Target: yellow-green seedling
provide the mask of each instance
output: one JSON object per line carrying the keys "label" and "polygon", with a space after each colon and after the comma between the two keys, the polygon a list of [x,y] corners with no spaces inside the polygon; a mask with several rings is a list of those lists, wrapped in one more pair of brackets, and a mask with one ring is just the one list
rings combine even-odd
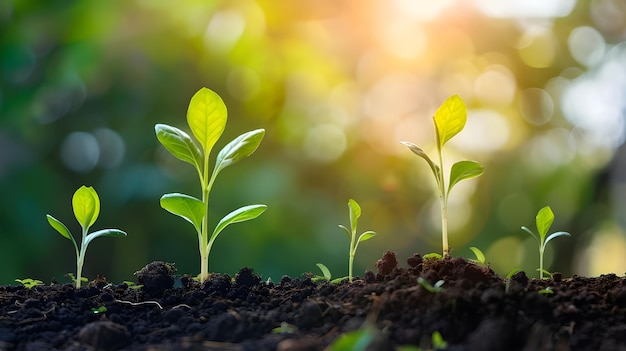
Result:
{"label": "yellow-green seedling", "polygon": [[551,233],[553,234],[547,235],[547,234],[554,220],[554,214],[550,207],[551,206],[545,206],[540,210],[536,216],[536,226],[539,234],[538,235],[523,225],[521,229],[527,232],[537,240],[539,249],[539,266],[538,270],[540,275],[540,279],[543,279],[544,273],[548,272],[544,268],[544,252],[547,245],[552,239],[562,236],[571,236],[570,233],[562,231]]}
{"label": "yellow-green seedling", "polygon": [[339,225],[340,228],[344,230],[348,237],[350,241],[349,262],[349,273],[348,278],[351,283],[353,279],[353,263],[357,248],[359,243],[370,239],[377,234],[373,231],[368,231],[361,233],[358,237],[356,236],[357,230],[358,219],[361,215],[361,209],[358,203],[354,199],[349,199],[348,204],[351,230],[342,225]]}
{"label": "yellow-green seedling", "polygon": [[484,253],[478,248],[476,247],[470,247],[470,249],[474,254],[476,258],[475,260],[471,260],[474,262],[482,266],[484,266],[486,261]]}
{"label": "yellow-green seedling", "polygon": [[433,285],[432,285],[426,280],[421,277],[418,277],[417,282],[424,288],[431,293],[439,293],[444,291],[445,289],[442,287],[445,282],[444,280],[439,280]]}
{"label": "yellow-green seedling", "polygon": [[330,271],[327,266],[321,263],[317,263],[316,265],[320,270],[322,272],[322,276],[316,275],[311,278],[311,281],[315,283],[328,282],[332,284],[338,284],[347,279],[349,278],[347,277],[343,277],[332,279],[332,275]]}
{"label": "yellow-green seedling", "polygon": [[43,282],[40,280],[33,279],[29,278],[24,278],[26,279],[15,279],[15,281],[20,283],[25,287],[29,289],[30,289],[36,286],[43,285]]}
{"label": "yellow-green seedling", "polygon": [[443,254],[444,259],[450,257],[450,248],[448,242],[447,218],[448,200],[450,192],[454,186],[462,180],[476,177],[482,174],[484,170],[483,166],[479,162],[465,160],[454,163],[451,168],[449,176],[449,183],[446,184],[443,170],[443,159],[442,154],[443,146],[453,137],[463,130],[467,119],[467,112],[465,104],[459,96],[455,95],[446,100],[438,109],[433,118],[436,132],[438,164],[436,163],[418,146],[410,142],[402,141],[401,143],[409,148],[413,153],[422,158],[427,162],[435,178],[439,196],[440,197],[442,232]]}
{"label": "yellow-green seedling", "polygon": [[98,195],[93,187],[87,187],[83,185],[74,193],[72,200],[72,205],[74,214],[82,229],[82,236],[80,248],[67,227],[61,222],[48,214],[47,219],[49,224],[64,237],[72,241],[75,249],[77,260],[77,267],[75,279],[74,279],[76,288],[80,288],[82,280],[82,271],[87,247],[95,238],[107,236],[112,237],[120,237],[128,235],[124,231],[117,229],[104,229],[89,233],[89,230],[98,218],[100,211],[100,200]]}
{"label": "yellow-green seedling", "polygon": [[552,288],[550,287],[546,287],[546,288],[539,290],[538,291],[539,294],[546,295],[554,294],[554,292]]}
{"label": "yellow-green seedling", "polygon": [[187,113],[187,122],[196,141],[185,132],[175,127],[163,124],[155,125],[156,136],[160,143],[175,157],[194,166],[197,172],[201,187],[201,199],[180,193],[171,193],[163,195],[159,201],[162,208],[175,215],[179,216],[192,224],[196,230],[198,238],[201,263],[200,282],[206,281],[209,275],[208,264],[210,249],[218,235],[230,224],[246,221],[256,218],[266,210],[266,205],[260,204],[245,206],[231,212],[221,219],[209,236],[208,227],[209,221],[208,214],[210,192],[217,176],[223,169],[249,156],[256,151],[265,134],[265,129],[258,129],[243,134],[237,137],[224,147],[218,154],[212,171],[210,171],[210,154],[213,147],[224,131],[227,120],[227,108],[218,94],[207,88],[201,88],[191,99]]}

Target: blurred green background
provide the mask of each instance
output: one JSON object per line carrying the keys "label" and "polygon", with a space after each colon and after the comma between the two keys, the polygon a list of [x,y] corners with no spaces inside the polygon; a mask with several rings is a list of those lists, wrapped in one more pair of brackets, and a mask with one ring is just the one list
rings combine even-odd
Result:
{"label": "blurred green background", "polygon": [[572,276],[626,271],[626,238],[623,227],[626,216],[626,156],[622,150],[626,104],[626,4],[620,0],[501,1],[497,0],[290,1],[240,0],[231,1],[187,0],[51,1],[3,0],[0,11],[0,284],[15,284],[14,278],[63,279],[64,273],[76,271],[73,246],[47,225],[45,214],[56,216],[78,236],[80,229],[71,211],[71,195],[82,184],[95,186],[102,200],[101,215],[93,229],[115,227],[125,230],[129,237],[97,239],[88,249],[83,275],[123,281],[152,260],[175,262],[180,273],[199,274],[197,239],[191,225],[159,208],[159,197],[167,191],[201,195],[193,167],[174,158],[155,140],[154,123],[167,123],[188,131],[185,116],[189,99],[202,86],[220,93],[229,110],[229,122],[216,150],[241,133],[263,127],[267,134],[257,153],[220,174],[212,193],[212,219],[243,205],[263,202],[270,208],[258,219],[230,227],[216,240],[210,259],[210,271],[232,274],[247,265],[267,279],[317,270],[315,263],[324,262],[336,276],[347,274],[348,240],[337,224],[348,225],[348,198],[355,198],[363,208],[359,231],[376,230],[379,236],[359,246],[354,273],[361,276],[387,250],[396,251],[402,266],[411,253],[441,252],[439,205],[429,167],[398,142],[406,140],[424,147],[431,154],[435,148],[431,115],[448,96],[458,93],[468,105],[467,128],[449,143],[443,157],[448,165],[459,159],[472,159],[485,164],[485,175],[462,183],[451,194],[449,216],[452,254],[472,258],[469,246],[481,247],[497,274],[519,267],[535,277],[538,258],[537,245],[519,226],[534,227],[535,213],[549,204],[557,215],[552,230],[571,231],[572,237],[555,240],[547,250],[546,268]]}

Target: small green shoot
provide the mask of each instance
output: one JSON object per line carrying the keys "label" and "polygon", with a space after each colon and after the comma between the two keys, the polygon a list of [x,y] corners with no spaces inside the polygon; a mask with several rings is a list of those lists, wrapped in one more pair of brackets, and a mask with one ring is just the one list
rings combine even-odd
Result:
{"label": "small green shoot", "polygon": [[292,334],[294,333],[298,330],[296,326],[283,321],[284,322],[281,322],[280,326],[273,329],[272,328],[272,333],[279,334]]}
{"label": "small green shoot", "polygon": [[187,121],[195,140],[182,130],[165,124],[155,124],[155,130],[157,139],[173,156],[194,166],[197,172],[201,187],[201,200],[191,196],[179,193],[172,193],[163,195],[160,200],[161,207],[169,212],[182,218],[191,223],[197,231],[201,261],[200,282],[206,281],[209,276],[208,264],[210,251],[217,236],[230,224],[247,221],[256,218],[266,210],[266,205],[260,204],[245,206],[231,212],[220,220],[210,235],[208,231],[209,195],[217,175],[225,168],[249,156],[256,151],[265,134],[265,129],[258,129],[243,134],[234,139],[219,152],[212,173],[209,168],[211,150],[224,131],[227,120],[227,109],[219,95],[207,88],[201,88],[191,99],[187,113]]}
{"label": "small green shoot", "polygon": [[29,278],[24,278],[26,279],[15,279],[15,281],[20,283],[25,287],[28,289],[30,289],[36,286],[43,285],[43,282],[40,280],[33,279]]}
{"label": "small green shoot", "polygon": [[[77,280],[74,274],[70,272],[65,274],[65,277],[68,277],[75,285],[77,282]],[[83,276],[80,279],[81,284],[83,283],[87,283],[89,279]]]}
{"label": "small green shoot", "polygon": [[90,310],[95,314],[102,314],[106,312],[107,311],[107,307],[103,306],[98,306],[100,307],[95,307]]}
{"label": "small green shoot", "polygon": [[87,187],[83,185],[74,194],[72,200],[72,206],[75,217],[81,225],[82,231],[82,238],[80,248],[68,228],[61,222],[50,215],[47,215],[47,219],[50,225],[64,237],[72,241],[75,249],[77,260],[77,268],[75,282],[76,288],[80,288],[82,280],[82,271],[86,250],[89,244],[93,239],[106,236],[115,237],[120,237],[128,235],[125,232],[118,229],[104,229],[89,233],[90,227],[94,224],[98,217],[100,212],[100,201],[97,193],[93,187]]}
{"label": "small green shoot", "polygon": [[137,290],[142,288],[144,286],[141,284],[136,284],[135,282],[131,281],[123,281],[122,283],[126,284],[129,289]]}
{"label": "small green shoot", "polygon": [[[447,348],[448,347],[447,342],[443,339],[442,335],[437,331],[434,331],[431,336],[432,347],[433,348],[429,350],[442,350]],[[397,351],[428,351],[416,346],[412,346],[406,345],[408,346],[401,346],[397,348]]]}
{"label": "small green shoot", "polygon": [[351,230],[342,225],[339,225],[340,228],[344,230],[348,237],[350,241],[349,262],[349,273],[348,278],[351,283],[353,280],[353,263],[357,248],[359,243],[370,239],[377,234],[373,231],[368,231],[364,232],[357,237],[356,235],[357,231],[358,218],[361,216],[361,209],[358,203],[354,199],[349,199],[348,203],[350,223]]}
{"label": "small green shoot", "polygon": [[554,292],[552,288],[551,287],[547,287],[538,291],[539,294],[547,295],[554,294]]}
{"label": "small green shoot", "polygon": [[438,109],[433,118],[436,132],[438,161],[438,165],[418,146],[410,142],[403,141],[401,143],[409,148],[413,153],[422,158],[427,162],[436,180],[441,204],[442,241],[443,245],[443,257],[446,258],[450,257],[450,248],[448,242],[448,231],[447,220],[448,198],[451,190],[460,181],[480,176],[484,170],[482,164],[472,161],[459,161],[452,165],[449,177],[449,182],[446,186],[443,168],[443,162],[442,151],[443,147],[450,139],[463,130],[466,123],[467,113],[465,104],[459,96],[455,95],[446,100]]}
{"label": "small green shoot", "polygon": [[548,242],[557,237],[562,236],[571,236],[570,233],[561,231],[559,232],[555,232],[547,236],[547,234],[554,220],[554,214],[550,207],[551,206],[544,206],[538,213],[536,217],[536,225],[539,235],[536,234],[525,226],[520,228],[528,233],[537,240],[539,248],[539,256],[540,261],[538,270],[540,275],[540,279],[543,279],[545,271],[547,272],[544,268],[544,252]]}
{"label": "small green shoot", "polygon": [[371,327],[364,327],[356,330],[351,331],[340,336],[331,344],[328,350],[331,351],[363,351],[368,350],[370,346],[376,337],[378,332],[377,330]]}
{"label": "small green shoot", "polygon": [[508,292],[510,288],[511,277],[522,270],[520,268],[516,268],[512,270],[506,275],[505,292],[509,293]]}
{"label": "small green shoot", "polygon": [[429,254],[425,254],[422,258],[426,260],[431,259],[435,260],[439,260],[443,259],[443,256],[441,254],[435,253],[427,253]]}
{"label": "small green shoot", "polygon": [[486,261],[485,256],[481,250],[479,248],[475,247],[470,247],[470,249],[474,254],[476,258],[476,260],[471,260],[474,262],[480,265],[484,266]]}
{"label": "small green shoot", "polygon": [[426,280],[421,277],[418,277],[417,282],[428,291],[431,293],[439,293],[444,291],[445,289],[442,287],[445,282],[444,280],[439,280],[433,285],[432,285]]}
{"label": "small green shoot", "polygon": [[316,265],[320,270],[322,272],[322,276],[317,275],[312,277],[311,280],[312,282],[317,283],[324,282],[328,282],[332,284],[338,284],[347,279],[348,279],[348,277],[344,277],[332,279],[332,275],[328,267],[321,263],[317,263]]}

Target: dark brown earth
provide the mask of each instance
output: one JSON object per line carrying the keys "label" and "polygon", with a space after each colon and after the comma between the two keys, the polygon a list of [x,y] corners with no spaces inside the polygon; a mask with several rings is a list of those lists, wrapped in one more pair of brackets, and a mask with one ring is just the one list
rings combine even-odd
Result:
{"label": "dark brown earth", "polygon": [[[0,350],[265,350],[298,351],[327,349],[341,334],[361,328],[374,327],[377,342],[367,350],[392,350],[401,345],[415,345],[429,350],[433,332],[438,331],[448,344],[447,350],[626,350],[626,278],[610,274],[594,278],[574,277],[564,280],[557,274],[550,280],[528,279],[524,272],[518,272],[507,282],[487,268],[459,258],[441,260],[433,259],[423,260],[417,253],[408,259],[406,267],[398,267],[395,254],[388,252],[375,265],[379,273],[368,271],[362,279],[338,284],[314,283],[309,275],[298,278],[283,277],[280,282],[264,282],[248,268],[241,269],[233,278],[227,275],[213,275],[203,286],[184,275],[179,280],[181,287],[174,287],[173,266],[158,262],[152,263],[137,273],[138,283],[145,285],[138,289],[129,288],[126,284],[110,284],[103,280],[91,282],[88,287],[77,290],[70,284],[54,284],[28,289],[22,286],[0,286]],[[417,282],[419,276],[433,285],[439,280],[444,280],[443,291],[431,292]],[[550,286],[552,294],[538,292]],[[107,311],[95,313],[102,305]]]}

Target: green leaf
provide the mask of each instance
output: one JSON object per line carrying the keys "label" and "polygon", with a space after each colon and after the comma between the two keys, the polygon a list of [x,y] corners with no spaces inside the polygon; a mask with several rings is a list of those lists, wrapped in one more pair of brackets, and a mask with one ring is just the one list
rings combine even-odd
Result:
{"label": "green leaf", "polygon": [[258,129],[243,134],[233,140],[221,150],[218,154],[212,177],[216,177],[221,170],[249,156],[256,151],[262,140],[265,134],[265,129]]}
{"label": "green leaf", "polygon": [[342,225],[338,225],[338,227],[344,230],[348,237],[348,240],[352,240],[351,235],[351,233],[349,229]]}
{"label": "green leaf", "polygon": [[188,134],[177,128],[163,124],[156,124],[155,127],[156,136],[160,143],[175,157],[185,162],[192,164],[197,170],[201,170],[202,162],[202,157],[201,152],[196,144]]}
{"label": "green leaf", "polygon": [[169,212],[186,220],[193,225],[199,234],[201,231],[202,221],[206,213],[206,207],[202,201],[194,197],[188,195],[177,193],[169,193],[171,194],[166,194],[161,197],[160,202],[161,207]]}
{"label": "green leaf", "polygon": [[350,219],[351,228],[353,233],[356,232],[357,225],[358,223],[358,219],[361,215],[361,209],[359,205],[355,200],[351,199],[349,199],[348,204],[349,209]]}
{"label": "green leaf", "polygon": [[68,228],[61,222],[50,215],[46,215],[49,224],[63,236],[68,239],[74,241],[74,239],[71,234]]}
{"label": "green leaf", "polygon": [[253,205],[245,206],[233,211],[220,220],[213,232],[210,240],[213,241],[221,231],[229,225],[235,223],[246,221],[253,219],[257,217],[261,214],[267,209],[266,205],[259,204]]}
{"label": "green leaf", "polygon": [[467,115],[465,103],[463,101],[458,95],[454,95],[445,100],[435,113],[434,120],[437,133],[438,147],[440,151],[444,144],[461,131],[464,127],[466,123]]}
{"label": "green leaf", "polygon": [[482,165],[476,162],[472,161],[459,161],[452,166],[450,174],[450,179],[448,189],[448,195],[455,184],[456,185],[461,180],[473,178],[479,176],[483,173],[484,169]]}
{"label": "green leaf", "polygon": [[434,350],[443,349],[447,348],[447,343],[443,338],[441,334],[438,331],[434,331],[431,337],[432,341],[432,345]]}
{"label": "green leaf", "polygon": [[437,181],[439,184],[440,176],[439,178],[440,169],[421,148],[414,144],[410,142],[403,141],[400,143],[408,147],[412,152],[418,156],[423,158],[428,164],[430,166],[431,170]]}
{"label": "green leaf", "polygon": [[127,233],[123,231],[116,229],[102,229],[87,235],[83,244],[86,250],[86,248],[92,240],[93,240],[99,237],[122,237],[127,236]]}
{"label": "green leaf", "polygon": [[523,226],[520,228],[528,233],[538,241],[538,242],[540,246],[542,242],[540,237],[528,228],[524,226]]}
{"label": "green leaf", "polygon": [[224,131],[227,119],[227,110],[225,105],[219,95],[207,88],[203,88],[194,94],[190,102],[187,113],[187,121],[192,132],[195,137],[199,142],[204,152],[204,157],[208,158],[212,148]]}
{"label": "green leaf", "polygon": [[571,236],[571,234],[567,232],[561,231],[560,232],[556,232],[549,235],[546,239],[544,243],[544,245],[547,245],[548,242],[553,239],[557,237],[564,236]]}
{"label": "green leaf", "polygon": [[373,231],[366,231],[360,235],[357,241],[358,242],[362,242],[368,240],[377,235],[377,233]]}
{"label": "green leaf", "polygon": [[92,186],[88,187],[82,185],[74,194],[72,200],[73,211],[76,218],[85,231],[92,226],[99,216],[100,208],[100,201],[98,195]]}
{"label": "green leaf", "polygon": [[349,332],[342,335],[329,347],[329,351],[365,351],[370,345],[373,342],[376,332],[374,329],[366,327]]}
{"label": "green leaf", "polygon": [[330,270],[325,265],[321,263],[317,263],[316,265],[320,270],[321,271],[324,278],[328,281],[330,281],[332,277]]}
{"label": "green leaf", "polygon": [[481,264],[484,264],[485,262],[485,257],[483,253],[479,248],[475,247],[470,247],[470,250],[474,253],[476,257],[476,261]]}
{"label": "green leaf", "polygon": [[551,209],[550,206],[546,206],[539,211],[536,217],[536,224],[538,232],[542,242],[544,242],[546,235],[554,220],[554,214]]}

